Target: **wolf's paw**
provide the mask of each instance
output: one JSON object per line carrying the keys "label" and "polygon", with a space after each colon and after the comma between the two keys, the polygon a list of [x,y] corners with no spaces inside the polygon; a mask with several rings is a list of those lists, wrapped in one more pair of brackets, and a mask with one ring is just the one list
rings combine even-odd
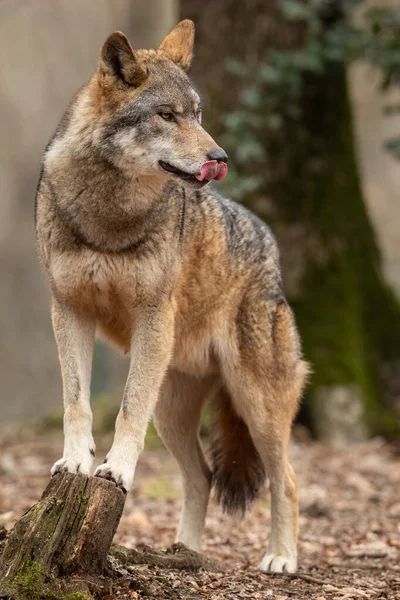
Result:
{"label": "wolf's paw", "polygon": [[67,472],[77,474],[77,473],[89,475],[92,461],[90,459],[90,464],[85,460],[70,458],[62,458],[55,463],[51,469],[51,475],[53,476],[58,473],[65,473]]}
{"label": "wolf's paw", "polygon": [[133,481],[133,475],[130,470],[126,469],[125,472],[122,468],[115,467],[109,462],[105,462],[96,469],[95,474],[96,477],[100,477],[112,481],[126,493],[131,488]]}
{"label": "wolf's paw", "polygon": [[89,475],[91,470],[93,459],[95,455],[95,445],[93,441],[89,445],[89,449],[85,444],[85,449],[78,453],[67,453],[66,456],[58,460],[51,469],[51,474],[52,476],[58,473],[63,473],[67,472],[76,474],[77,473]]}
{"label": "wolf's paw", "polygon": [[292,573],[296,572],[297,568],[297,560],[296,556],[291,556],[287,557],[280,555],[271,553],[267,553],[262,560],[259,566],[258,565],[258,570],[265,572],[284,573],[282,572]]}

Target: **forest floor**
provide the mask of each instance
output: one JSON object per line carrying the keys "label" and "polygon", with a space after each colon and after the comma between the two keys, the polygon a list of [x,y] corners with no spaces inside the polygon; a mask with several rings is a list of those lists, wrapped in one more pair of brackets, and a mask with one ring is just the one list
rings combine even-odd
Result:
{"label": "forest floor", "polygon": [[[266,548],[270,521],[268,492],[242,521],[236,521],[223,514],[213,500],[210,504],[205,531],[203,553],[217,564],[213,570],[185,571],[142,565],[120,569],[121,576],[106,598],[157,600],[170,599],[248,600],[290,600],[400,599],[400,446],[376,439],[342,451],[335,451],[316,443],[294,443],[291,450],[292,462],[298,477],[300,509],[299,572],[295,575],[266,575],[255,570]],[[147,450],[142,455],[137,471],[135,489],[128,495],[122,519],[114,542],[133,548],[142,543],[161,550],[172,544],[182,502],[178,471],[174,462],[163,449]],[[61,434],[48,438],[20,431],[18,438],[14,433],[3,431],[0,436],[0,524],[10,529],[23,512],[38,500],[48,480],[49,467],[61,456]],[[100,461],[110,440],[105,438],[98,446],[98,456]]]}

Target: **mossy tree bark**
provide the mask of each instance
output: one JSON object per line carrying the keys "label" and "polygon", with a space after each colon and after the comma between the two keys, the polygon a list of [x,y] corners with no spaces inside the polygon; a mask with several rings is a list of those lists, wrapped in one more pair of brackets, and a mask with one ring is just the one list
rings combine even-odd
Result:
{"label": "mossy tree bark", "polygon": [[[301,101],[302,117],[285,125],[276,135],[266,130],[259,137],[267,156],[262,185],[256,197],[243,198],[245,202],[270,223],[277,236],[281,252],[286,294],[294,308],[303,343],[305,356],[311,363],[313,371],[305,402],[310,411],[315,432],[321,438],[340,443],[362,438],[368,433],[391,435],[399,431],[399,420],[395,410],[400,394],[400,313],[399,304],[383,278],[380,255],[371,221],[361,191],[355,155],[351,114],[344,65],[336,63],[328,66],[324,74],[306,77]],[[206,96],[206,115],[211,113],[210,132],[218,137],[223,131],[222,121],[217,118],[238,107],[238,93],[247,84],[225,71],[224,58],[234,58],[253,65],[263,59],[267,47],[292,50],[303,44],[304,27],[297,22],[285,21],[277,2],[254,0],[244,3],[223,0],[217,5],[196,0],[182,0],[181,17],[194,18],[197,26],[197,57],[195,76]],[[245,176],[251,174],[251,167],[238,167]]]}
{"label": "mossy tree bark", "polygon": [[[17,598],[19,594],[18,588],[26,581],[34,581],[36,586],[43,581],[65,576],[78,574],[93,575],[104,574],[107,562],[107,556],[114,535],[121,517],[125,501],[125,494],[111,482],[104,479],[68,474],[57,475],[51,479],[39,502],[20,518],[11,532],[3,550],[0,561],[0,595],[6,594]],[[41,598],[54,597],[49,593],[43,591]],[[35,589],[35,594],[40,593]]]}
{"label": "mossy tree bark", "polygon": [[[383,278],[381,260],[373,229],[362,194],[355,157],[350,105],[348,98],[344,65],[332,65],[328,73],[312,81],[304,94],[302,124],[291,131],[290,143],[285,150],[289,176],[268,185],[278,206],[277,214],[278,228],[286,245],[295,241],[294,248],[298,255],[296,277],[290,278],[289,297],[297,317],[306,355],[312,363],[314,372],[308,396],[316,430],[320,437],[339,443],[362,438],[365,432],[395,434],[399,426],[394,410],[400,362],[400,312],[398,302]],[[286,247],[286,254],[294,252]]]}

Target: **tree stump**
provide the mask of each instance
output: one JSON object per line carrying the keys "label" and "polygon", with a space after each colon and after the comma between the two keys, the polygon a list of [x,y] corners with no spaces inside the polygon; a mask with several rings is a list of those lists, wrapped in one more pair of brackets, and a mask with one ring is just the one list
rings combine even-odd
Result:
{"label": "tree stump", "polygon": [[111,482],[104,479],[66,473],[54,476],[50,481],[39,502],[23,515],[12,530],[5,545],[0,562],[0,596],[12,588],[19,576],[29,568],[42,577],[55,578],[74,574],[97,575],[105,573],[107,561],[107,554],[121,517],[125,501],[125,494]]}
{"label": "tree stump", "polygon": [[[106,597],[114,589],[122,585],[129,591],[131,587],[149,591],[149,598],[157,597],[157,588],[161,570],[197,570],[201,568],[214,571],[219,570],[218,565],[179,543],[161,552],[145,546],[137,550],[128,549],[121,546],[110,547],[122,514],[126,495],[110,481],[83,475],[59,474],[51,479],[40,500],[21,517],[9,534],[0,529],[0,597],[15,600],[87,600]],[[144,565],[158,574],[154,584],[151,574],[146,576],[136,565]],[[170,581],[166,575],[166,585]]]}

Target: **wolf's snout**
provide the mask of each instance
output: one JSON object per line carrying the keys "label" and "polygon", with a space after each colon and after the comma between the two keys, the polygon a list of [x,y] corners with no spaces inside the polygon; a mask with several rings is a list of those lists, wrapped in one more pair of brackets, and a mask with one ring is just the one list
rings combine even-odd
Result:
{"label": "wolf's snout", "polygon": [[219,161],[225,163],[227,163],[228,159],[228,155],[226,153],[222,148],[219,148],[214,150],[207,154],[207,157],[209,161],[215,161],[213,160]]}

